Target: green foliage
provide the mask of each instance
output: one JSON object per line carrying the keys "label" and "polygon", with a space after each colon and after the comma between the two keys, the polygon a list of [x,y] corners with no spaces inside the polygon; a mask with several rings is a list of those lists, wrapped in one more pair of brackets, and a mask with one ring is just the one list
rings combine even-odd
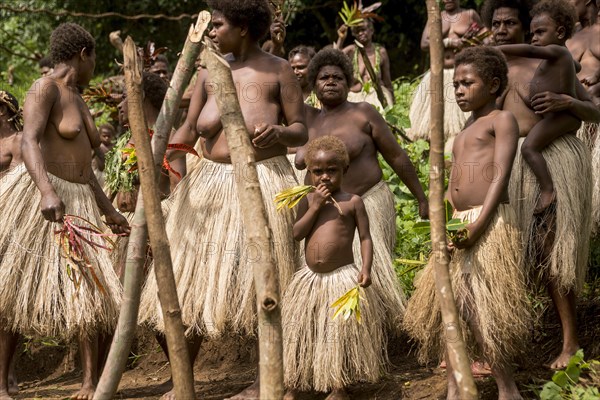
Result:
{"label": "green foliage", "polygon": [[[594,380],[597,384],[598,373],[597,369],[600,364],[600,362],[595,360],[585,362],[582,348],[576,354],[571,357],[567,366],[564,370],[556,371],[553,376],[551,381],[544,384],[539,394],[540,400],[596,400],[600,399],[600,393],[597,385],[594,385]],[[592,378],[591,380],[584,380],[581,375],[588,372]]]}

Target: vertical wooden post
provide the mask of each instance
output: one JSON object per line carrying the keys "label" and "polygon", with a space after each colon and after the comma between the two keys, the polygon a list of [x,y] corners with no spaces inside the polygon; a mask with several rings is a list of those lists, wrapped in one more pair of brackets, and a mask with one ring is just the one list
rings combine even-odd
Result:
{"label": "vertical wooden post", "polygon": [[158,170],[155,168],[149,136],[142,105],[142,64],[137,55],[135,43],[129,36],[124,43],[124,64],[125,78],[128,96],[129,119],[134,140],[136,144],[136,153],[138,160],[138,167],[150,240],[153,251],[154,265],[158,287],[158,296],[160,301],[165,323],[165,329],[176,398],[183,399],[195,399],[193,376],[177,294],[171,261],[170,250],[165,228],[161,207],[158,186]]}
{"label": "vertical wooden post", "polygon": [[254,262],[253,267],[257,301],[260,368],[260,399],[281,399],[284,393],[283,382],[283,352],[279,285],[277,272],[271,248],[272,239],[262,198],[251,142],[241,110],[230,67],[226,61],[206,46],[203,53],[203,59],[206,63],[211,82],[218,88],[215,95],[231,156],[239,197],[245,200],[240,203],[248,246],[259,249],[260,258]]}
{"label": "vertical wooden post", "polygon": [[477,389],[470,370],[470,363],[462,335],[461,327],[452,289],[449,271],[449,259],[446,240],[444,196],[444,139],[443,124],[444,118],[443,53],[441,18],[440,11],[436,0],[426,0],[428,17],[430,44],[431,70],[430,169],[430,198],[429,202],[433,253],[433,263],[437,293],[440,304],[445,331],[448,360],[454,372],[461,400],[477,400]]}

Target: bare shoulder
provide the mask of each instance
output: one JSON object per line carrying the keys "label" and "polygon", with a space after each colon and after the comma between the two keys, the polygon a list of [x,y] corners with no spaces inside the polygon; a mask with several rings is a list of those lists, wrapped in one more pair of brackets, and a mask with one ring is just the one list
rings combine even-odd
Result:
{"label": "bare shoulder", "polygon": [[46,98],[54,99],[58,95],[59,91],[58,83],[53,79],[49,77],[43,77],[38,79],[33,83],[31,87],[27,93],[27,98],[33,97],[37,100],[34,101],[38,102],[41,98],[48,99]]}
{"label": "bare shoulder", "polygon": [[511,111],[503,110],[498,110],[494,117],[492,122],[495,134],[514,134],[518,136],[518,126],[517,121],[514,115]]}
{"label": "bare shoulder", "polygon": [[350,54],[354,53],[356,46],[353,44],[351,44],[342,49],[342,52],[346,54],[347,55],[352,55]]}
{"label": "bare shoulder", "polygon": [[304,108],[305,108],[307,125],[310,125],[319,114],[322,111],[305,103]]}

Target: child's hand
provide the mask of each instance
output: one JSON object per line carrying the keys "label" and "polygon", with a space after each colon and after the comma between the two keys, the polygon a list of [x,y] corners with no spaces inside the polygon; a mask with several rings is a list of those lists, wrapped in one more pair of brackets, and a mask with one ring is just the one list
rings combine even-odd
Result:
{"label": "child's hand", "polygon": [[466,239],[462,240],[459,240],[454,243],[451,242],[450,245],[455,248],[460,249],[471,247],[476,243],[483,233],[485,227],[483,227],[475,221],[475,222],[468,224],[465,229],[466,229],[467,233]]}
{"label": "child's hand", "polygon": [[597,84],[600,80],[600,75],[592,74],[581,79],[580,82],[585,85],[589,87],[594,85]]}
{"label": "child's hand", "polygon": [[313,203],[314,204],[319,208],[323,206],[331,196],[331,193],[324,183],[322,183],[317,186],[315,192],[314,190],[313,195],[312,199]]}
{"label": "child's hand", "polygon": [[370,272],[362,269],[357,278],[358,283],[361,287],[365,288],[371,285],[372,281],[371,282]]}

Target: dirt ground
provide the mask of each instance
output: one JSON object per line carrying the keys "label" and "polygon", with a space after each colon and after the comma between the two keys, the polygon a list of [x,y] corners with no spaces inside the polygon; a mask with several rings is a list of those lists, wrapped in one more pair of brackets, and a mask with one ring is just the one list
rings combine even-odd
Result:
{"label": "dirt ground", "polygon": [[[242,339],[238,337],[227,337],[204,343],[195,366],[195,384],[198,398],[209,400],[224,399],[237,393],[253,381],[256,370],[255,342],[251,339]],[[30,343],[27,350],[19,355],[17,367],[20,389],[17,399],[64,399],[77,390],[81,378],[79,370],[77,349],[75,345],[52,345],[37,342]],[[421,366],[410,354],[410,346],[406,337],[390,341],[390,357],[392,365],[384,379],[376,384],[353,386],[348,390],[352,399],[363,400],[432,399],[445,398],[445,371],[435,366]],[[116,399],[158,399],[165,390],[164,383],[170,377],[169,364],[149,332],[142,330],[134,346],[130,360],[136,363],[125,371]],[[552,377],[552,371],[542,366],[548,363],[559,348],[560,333],[559,326],[552,311],[546,311],[542,316],[533,332],[529,354],[522,359],[516,375],[518,385],[525,398],[536,399],[535,390]],[[578,306],[578,320],[582,346],[586,349],[586,358],[597,358],[600,354],[600,304],[590,303]],[[477,379],[481,399],[494,399],[498,397],[494,379],[489,377]],[[323,393],[305,393],[300,400],[322,400],[327,396]]]}

